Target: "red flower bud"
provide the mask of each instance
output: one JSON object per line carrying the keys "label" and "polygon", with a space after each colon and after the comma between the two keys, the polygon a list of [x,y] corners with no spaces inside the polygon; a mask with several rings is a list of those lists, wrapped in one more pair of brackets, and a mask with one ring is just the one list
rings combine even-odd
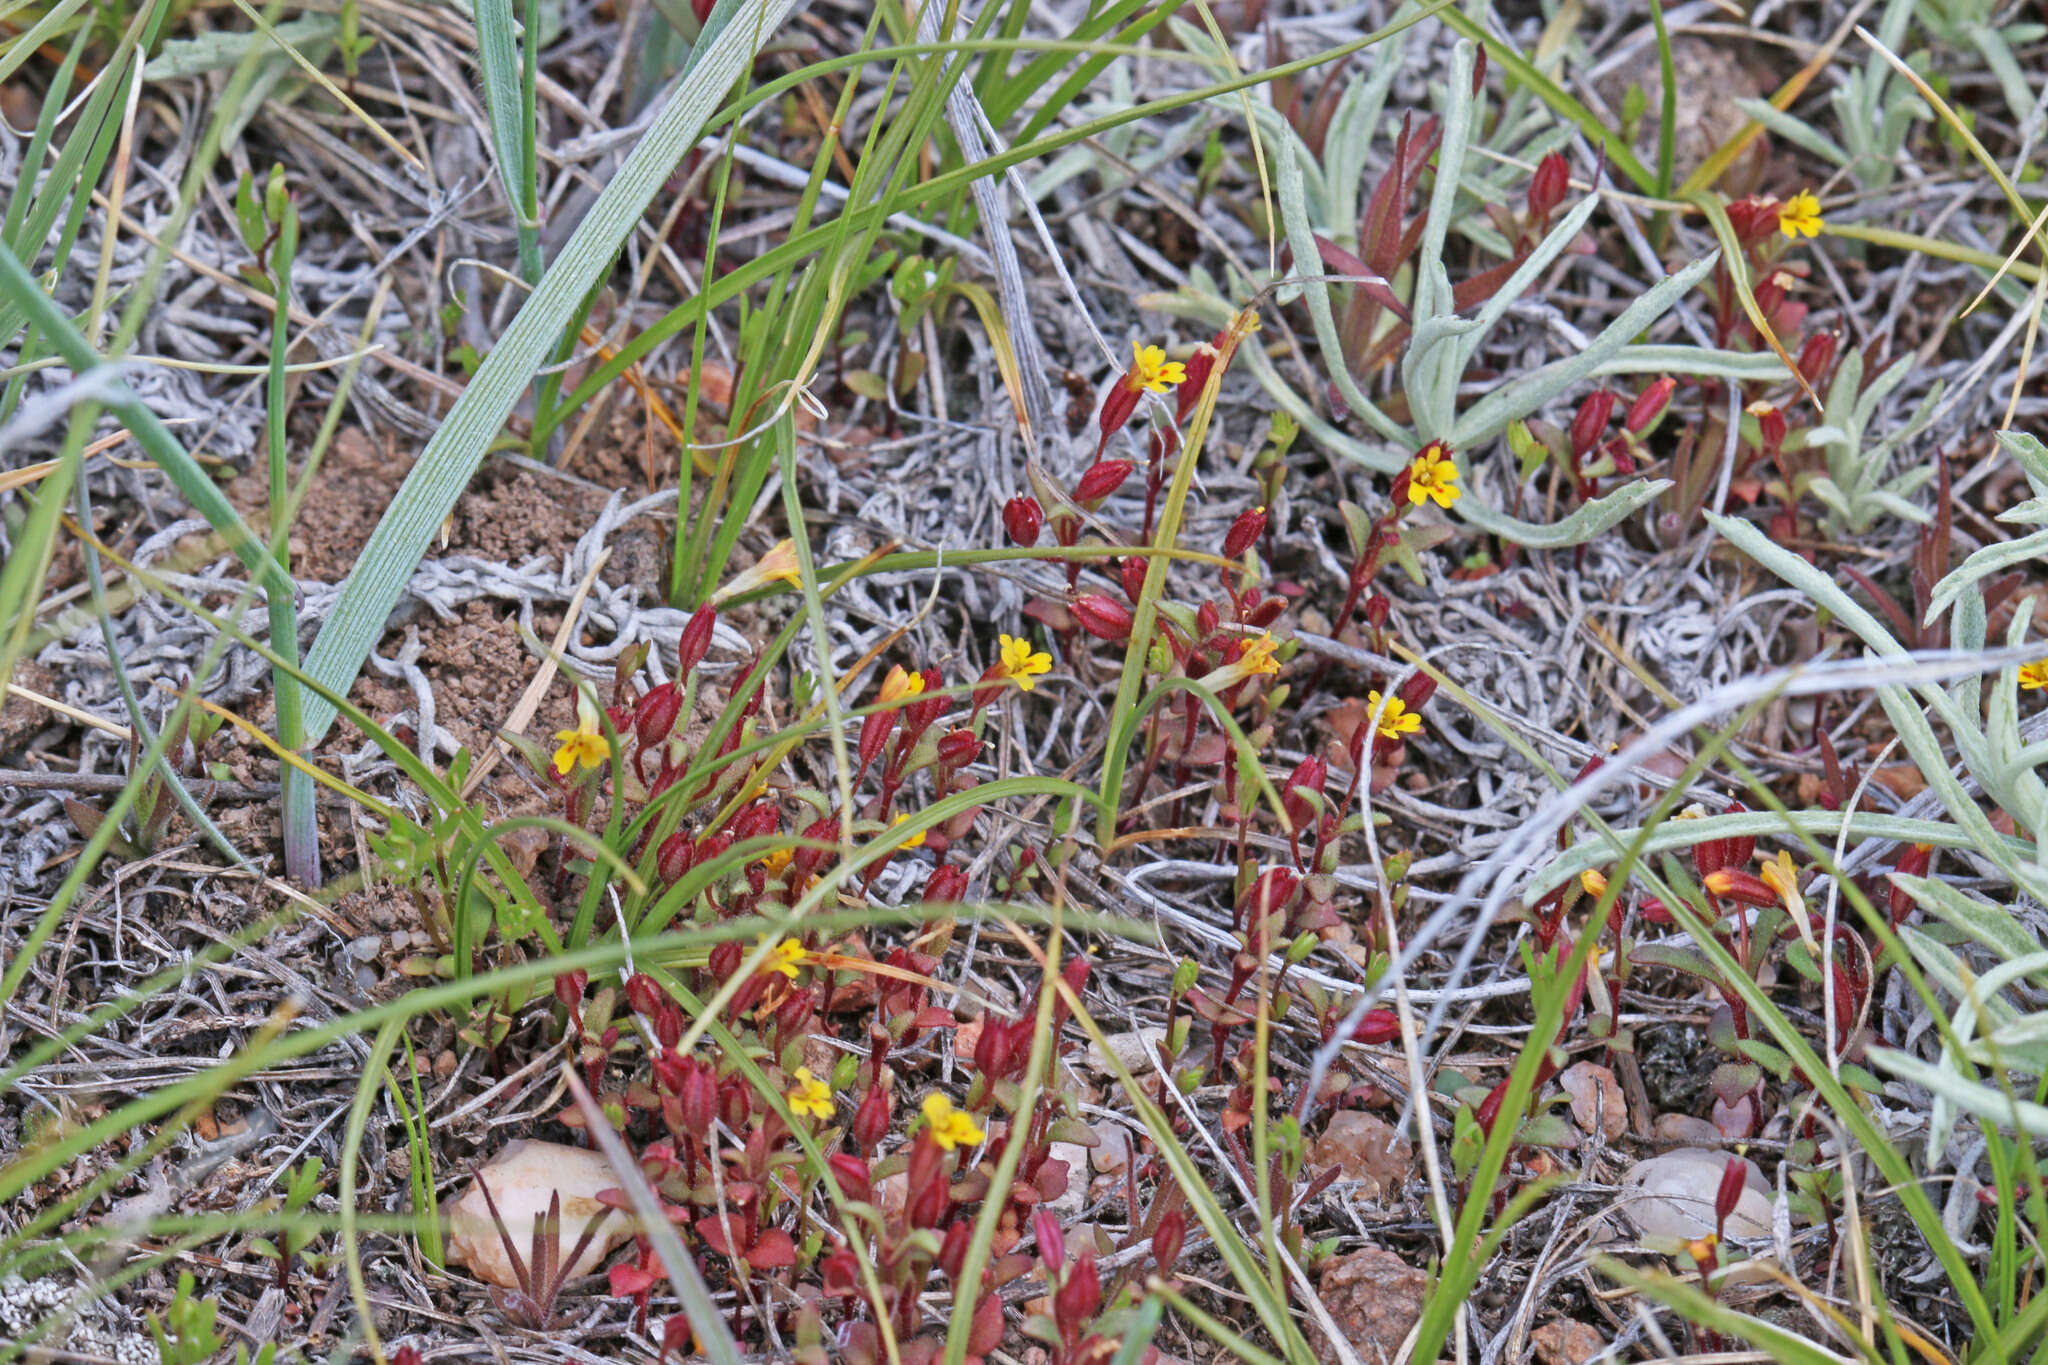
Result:
{"label": "red flower bud", "polygon": [[652,977],[642,973],[636,973],[625,980],[625,988],[628,1004],[635,1013],[651,1019],[667,997],[659,985]]}
{"label": "red flower bud", "polygon": [[1034,1212],[1032,1220],[1033,1231],[1039,1256],[1051,1275],[1057,1276],[1065,1266],[1066,1251],[1063,1231],[1056,1215],[1041,1207]]}
{"label": "red flower bud", "polygon": [[959,1283],[966,1256],[973,1239],[973,1220],[964,1218],[949,1224],[935,1265],[954,1282]]}
{"label": "red flower bud", "polygon": [[968,882],[968,875],[965,869],[949,864],[942,864],[934,870],[927,882],[922,897],[924,903],[959,903],[965,898]]}
{"label": "red flower bud", "polygon": [[1714,896],[1752,907],[1767,907],[1781,904],[1778,895],[1769,885],[1753,874],[1741,869],[1725,867],[1707,875],[1703,880],[1707,891]]}
{"label": "red flower bud", "polygon": [[973,1053],[974,1064],[981,1073],[992,1080],[1007,1075],[1012,1059],[1012,1034],[1006,1022],[985,1016]]}
{"label": "red flower bud", "polygon": [[889,1091],[877,1083],[871,1086],[857,1109],[850,1128],[850,1134],[856,1146],[863,1151],[870,1152],[875,1150],[888,1132],[892,1108]]}
{"label": "red flower bud", "polygon": [[1019,494],[1008,501],[1002,511],[1003,522],[1010,539],[1018,545],[1027,548],[1035,545],[1041,536],[1045,519],[1042,508],[1034,497]]}
{"label": "red flower bud", "polygon": [[1604,434],[1617,401],[1615,393],[1602,389],[1589,394],[1582,402],[1570,427],[1570,438],[1573,455],[1578,458],[1591,451]]}
{"label": "red flower bud", "polygon": [[945,685],[943,675],[936,669],[925,669],[921,674],[923,689],[915,700],[904,708],[905,743],[915,744],[944,713],[950,703],[949,699],[939,694]]}
{"label": "red flower bud", "polygon": [[1133,619],[1129,610],[1106,596],[1098,594],[1084,594],[1069,604],[1069,609],[1085,631],[1098,638],[1111,641],[1127,639],[1132,629]]}
{"label": "red flower bud", "polygon": [[1264,873],[1249,886],[1237,906],[1240,917],[1247,908],[1256,908],[1261,915],[1276,911],[1287,905],[1294,895],[1300,880],[1294,872],[1284,867],[1275,867]]}
{"label": "red flower bud", "polygon": [[1264,533],[1268,518],[1266,509],[1261,506],[1248,509],[1237,517],[1227,533],[1223,543],[1222,556],[1227,559],[1239,559],[1255,544]]}
{"label": "red flower bud", "polygon": [[[1898,874],[1920,877],[1926,876],[1931,865],[1933,846],[1928,844],[1915,844],[1906,849],[1900,856],[1895,869]],[[1915,906],[1912,896],[1897,884],[1891,884],[1888,893],[1888,909],[1891,923],[1894,928],[1901,924]]]}
{"label": "red flower bud", "polygon": [[1142,392],[1126,382],[1124,375],[1119,375],[1117,381],[1112,384],[1101,404],[1098,420],[1101,435],[1098,447],[1098,454],[1105,448],[1108,440],[1125,426],[1137,408]]}
{"label": "red flower bud", "polygon": [[1090,509],[1114,492],[1123,484],[1136,467],[1131,462],[1122,460],[1101,460],[1084,472],[1074,489],[1073,496],[1076,503]]}
{"label": "red flower bud", "polygon": [[555,999],[573,1012],[582,1000],[588,981],[588,971],[581,969],[557,974],[552,982]]}
{"label": "red flower bud", "polygon": [[857,1202],[872,1202],[871,1173],[866,1159],[847,1153],[834,1153],[828,1157],[827,1163],[841,1190],[848,1199]]}
{"label": "red flower bud", "polygon": [[686,1068],[676,1092],[686,1133],[704,1138],[710,1134],[718,1116],[716,1076],[708,1064],[691,1059],[685,1063]]}
{"label": "red flower bud", "polygon": [[1352,1040],[1369,1045],[1381,1045],[1395,1040],[1399,1035],[1398,1018],[1393,1010],[1381,1008],[1376,1008],[1367,1011],[1353,1028],[1350,1035]]}
{"label": "red flower bud", "polygon": [[1563,153],[1551,152],[1539,162],[1528,189],[1528,206],[1530,215],[1537,223],[1547,225],[1551,214],[1563,201],[1569,189],[1569,164]]}
{"label": "red flower bud", "polygon": [[1158,1271],[1162,1276],[1169,1275],[1181,1251],[1185,1236],[1186,1222],[1185,1215],[1177,1208],[1163,1215],[1150,1243]]}
{"label": "red flower bud", "polygon": [[683,700],[681,688],[676,682],[670,681],[652,688],[636,705],[633,718],[633,729],[641,745],[650,748],[667,738],[679,716]]}
{"label": "red flower bud", "polygon": [[1144,558],[1136,556],[1123,557],[1119,563],[1119,575],[1122,587],[1128,599],[1135,604],[1139,599],[1147,573],[1147,564]]}
{"label": "red flower bud", "polygon": [[686,678],[701,662],[706,655],[713,637],[717,614],[714,608],[706,606],[697,610],[685,625],[678,644],[678,676]]}
{"label": "red flower bud", "polygon": [[1221,353],[1219,348],[1224,334],[1219,332],[1215,341],[1204,343],[1197,347],[1184,366],[1186,378],[1176,391],[1177,402],[1176,421],[1177,425],[1185,425],[1193,414]]}
{"label": "red flower bud", "polygon": [[1094,1253],[1083,1253],[1069,1272],[1054,1300],[1055,1315],[1062,1325],[1077,1328],[1093,1319],[1101,1304],[1102,1290]]}
{"label": "red flower bud", "polygon": [[1197,610],[1197,634],[1199,639],[1205,640],[1214,635],[1220,625],[1220,615],[1213,602],[1205,600]]}
{"label": "red flower bud", "polygon": [[980,756],[983,741],[970,729],[955,729],[948,732],[939,739],[936,746],[938,761],[947,768],[957,769],[972,763]]}
{"label": "red flower bud", "polygon": [[1391,600],[1383,594],[1374,591],[1367,599],[1365,613],[1368,624],[1375,630],[1385,630],[1391,618]]}
{"label": "red flower bud", "polygon": [[1754,412],[1758,419],[1761,442],[1767,451],[1776,451],[1781,447],[1788,433],[1788,425],[1782,410],[1767,405]]}
{"label": "red flower bud", "polygon": [[1397,695],[1410,711],[1419,710],[1432,698],[1437,687],[1436,680],[1431,675],[1418,671],[1405,679],[1397,690]]}
{"label": "red flower bud", "polygon": [[1802,347],[1798,360],[1799,372],[1809,385],[1817,386],[1833,364],[1838,344],[1838,335],[1834,332],[1816,332],[1808,338]]}
{"label": "red flower bud", "polygon": [[729,828],[733,842],[767,837],[779,831],[779,816],[773,800],[762,800],[751,804],[735,815]]}
{"label": "red flower bud", "polygon": [[1282,806],[1289,822],[1298,830],[1307,824],[1314,816],[1314,810],[1309,800],[1299,793],[1309,793],[1320,795],[1327,779],[1327,763],[1321,758],[1313,755],[1302,761],[1288,778],[1282,789]]}
{"label": "red flower bud", "polygon": [[1717,1237],[1725,1234],[1725,1224],[1736,1208],[1746,1185],[1747,1162],[1742,1157],[1729,1157],[1717,1190],[1715,1205]]}
{"label": "red flower bud", "polygon": [[[837,1297],[853,1297],[863,1293],[858,1260],[850,1250],[842,1248],[823,1256],[819,1263],[825,1294]],[[676,1313],[667,1320],[671,1323],[682,1321],[687,1327],[687,1317],[681,1313]]]}
{"label": "red flower bud", "polygon": [[1676,380],[1668,375],[1653,381],[1642,390],[1630,407],[1624,421],[1625,428],[1630,434],[1640,436],[1653,427],[1664,414],[1676,386]]}
{"label": "red flower bud", "polygon": [[899,708],[892,707],[867,715],[863,720],[858,742],[859,767],[864,772],[882,752],[892,731],[903,715]]}

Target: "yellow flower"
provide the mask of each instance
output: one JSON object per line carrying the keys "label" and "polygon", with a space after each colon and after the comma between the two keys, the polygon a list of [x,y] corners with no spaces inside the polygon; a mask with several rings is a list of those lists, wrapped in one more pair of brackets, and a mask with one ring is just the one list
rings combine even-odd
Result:
{"label": "yellow flower", "polygon": [[714,605],[777,582],[784,582],[794,587],[801,587],[800,567],[792,540],[785,538],[775,545],[752,566],[737,575],[714,594],[712,600]]}
{"label": "yellow flower", "polygon": [[1245,643],[1242,654],[1237,662],[1247,675],[1270,675],[1279,673],[1281,665],[1274,655],[1278,644],[1269,633],[1263,633]]}
{"label": "yellow flower", "polygon": [[[921,828],[900,841],[896,846],[900,850],[915,849],[924,845],[926,841],[926,830]],[[899,826],[906,822],[908,818],[907,814],[897,814],[893,822],[893,826]]]}
{"label": "yellow flower", "polygon": [[1801,190],[1780,211],[1779,227],[1785,237],[1795,239],[1803,235],[1808,238],[1818,237],[1824,226],[1819,200],[1810,190]]}
{"label": "yellow flower", "polygon": [[879,704],[885,705],[909,697],[920,695],[924,689],[924,680],[921,672],[908,672],[899,665],[891,667],[881,686],[877,700]]}
{"label": "yellow flower", "polygon": [[2039,690],[2048,689],[2048,657],[2037,661],[2023,665],[2018,670],[2018,685],[2025,690]]}
{"label": "yellow flower", "polygon": [[999,638],[1001,674],[1018,685],[1021,690],[1028,692],[1034,689],[1034,676],[1050,672],[1052,664],[1051,655],[1042,651],[1034,651],[1029,641],[1002,634]]}
{"label": "yellow flower", "polygon": [[1158,346],[1145,346],[1133,341],[1134,363],[1125,381],[1134,392],[1166,393],[1170,388],[1186,381],[1185,366],[1180,362],[1167,361],[1164,349]]}
{"label": "yellow flower", "polygon": [[1758,876],[1778,896],[1802,940],[1809,949],[1817,952],[1819,945],[1811,926],[1811,916],[1797,882],[1797,871],[1789,853],[1781,849],[1774,858],[1762,856]]}
{"label": "yellow flower", "polygon": [[951,1151],[960,1146],[972,1146],[981,1142],[986,1134],[975,1124],[971,1115],[955,1109],[950,1100],[943,1094],[933,1093],[923,1101],[922,1110],[932,1137],[942,1150]]}
{"label": "yellow flower", "polygon": [[793,860],[794,848],[785,847],[772,850],[760,859],[771,878],[779,877],[790,865]]}
{"label": "yellow flower", "polygon": [[785,1094],[787,1102],[794,1113],[829,1121],[835,1113],[830,1090],[825,1083],[817,1079],[807,1067],[800,1067],[794,1073],[795,1087]]}
{"label": "yellow flower", "polygon": [[1409,468],[1408,499],[1413,506],[1434,500],[1440,508],[1450,508],[1458,499],[1461,490],[1457,487],[1458,470],[1446,447],[1441,442],[1433,441],[1418,453]]}
{"label": "yellow flower", "polygon": [[777,943],[766,966],[767,970],[781,973],[793,981],[799,974],[799,966],[807,956],[800,942],[794,939],[783,939]]}
{"label": "yellow flower", "polygon": [[[1401,736],[1421,732],[1422,723],[1418,714],[1409,710],[1402,699],[1397,696],[1384,699],[1384,711],[1380,713],[1376,729],[1378,734],[1387,740],[1399,740]],[[1379,711],[1383,701],[1382,694],[1375,690],[1368,693],[1367,704],[1368,714]]]}
{"label": "yellow flower", "polygon": [[1596,869],[1589,869],[1582,871],[1580,879],[1582,887],[1587,895],[1597,898],[1605,893],[1609,884],[1603,873]]}
{"label": "yellow flower", "polygon": [[610,757],[610,749],[599,723],[595,707],[579,692],[577,702],[578,725],[576,729],[554,732],[559,746],[554,756],[554,766],[561,776],[566,777],[577,768],[597,768]]}

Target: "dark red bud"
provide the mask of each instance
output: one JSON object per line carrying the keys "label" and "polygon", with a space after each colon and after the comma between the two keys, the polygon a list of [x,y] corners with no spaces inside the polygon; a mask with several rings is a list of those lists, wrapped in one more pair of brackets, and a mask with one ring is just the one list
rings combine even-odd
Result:
{"label": "dark red bud", "polygon": [[695,611],[685,626],[678,643],[678,676],[685,678],[700,664],[707,653],[713,637],[717,614],[714,608],[707,606]]}
{"label": "dark red bud", "polygon": [[554,997],[566,1007],[573,1011],[581,1002],[588,982],[588,971],[581,969],[555,975],[553,985]]}
{"label": "dark red bud", "polygon": [[675,681],[657,685],[641,698],[634,711],[633,728],[641,746],[650,748],[667,738],[679,716],[683,700],[681,688]]}
{"label": "dark red bud", "polygon": [[1102,460],[1091,466],[1081,477],[1074,489],[1073,496],[1075,501],[1084,507],[1091,508],[1117,490],[1127,479],[1135,467],[1131,462],[1122,460]]}
{"label": "dark red bud", "polygon": [[1369,1045],[1380,1045],[1388,1043],[1399,1037],[1399,1022],[1394,1010],[1376,1008],[1367,1011],[1353,1028],[1350,1036],[1352,1040]]}
{"label": "dark red bud", "polygon": [[1068,605],[1069,609],[1085,631],[1098,638],[1111,641],[1128,639],[1134,621],[1129,610],[1109,597],[1098,594],[1083,594]]}
{"label": "dark red bud", "polygon": [[1642,390],[1630,407],[1624,421],[1625,428],[1630,434],[1640,436],[1656,424],[1663,415],[1675,390],[1676,380],[1668,375],[1653,381]]}
{"label": "dark red bud", "polygon": [[1248,509],[1237,517],[1227,533],[1223,543],[1222,556],[1228,559],[1239,559],[1255,544],[1264,533],[1268,518],[1266,509],[1262,506]]}
{"label": "dark red bud", "polygon": [[1098,450],[1106,447],[1107,440],[1123,428],[1137,409],[1142,390],[1134,388],[1127,380],[1128,375],[1120,375],[1107,392],[1101,404],[1098,420],[1101,436]]}
{"label": "dark red bud", "polygon": [[973,1239],[973,1219],[962,1218],[955,1221],[947,1229],[936,1264],[938,1268],[946,1274],[949,1279],[957,1284],[960,1279],[965,1260]]}
{"label": "dark red bud", "polygon": [[900,709],[892,707],[868,715],[863,720],[858,742],[858,752],[860,767],[864,770],[871,765],[882,752],[892,731],[903,715]]}
{"label": "dark red bud", "polygon": [[1043,511],[1036,499],[1027,495],[1019,495],[1007,501],[1002,512],[1003,523],[1010,538],[1015,544],[1027,548],[1036,545],[1041,535],[1045,520]]}
{"label": "dark red bud", "polygon": [[641,972],[626,978],[625,987],[628,1004],[633,1011],[645,1017],[652,1018],[667,998],[659,985],[652,977]]}
{"label": "dark red bud", "polygon": [[1404,679],[1396,693],[1410,711],[1419,710],[1432,698],[1437,687],[1436,679],[1427,673],[1417,672]]}
{"label": "dark red bud", "polygon": [[1798,360],[1799,372],[1809,385],[1817,386],[1832,365],[1836,352],[1838,341],[1836,332],[1816,332],[1808,338],[1802,347]]}
{"label": "dark red bud", "polygon": [[716,4],[716,0],[691,0],[692,13],[700,25],[707,23]]}
{"label": "dark red bud", "polygon": [[1054,1299],[1055,1315],[1063,1326],[1078,1327],[1092,1320],[1101,1304],[1102,1290],[1094,1253],[1083,1253],[1071,1270]]}
{"label": "dark red bud", "polygon": [[1761,441],[1766,450],[1775,451],[1781,447],[1788,433],[1788,424],[1782,411],[1774,407],[1767,407],[1757,413]]}
{"label": "dark red bud", "polygon": [[955,729],[948,732],[939,739],[936,746],[938,761],[947,768],[958,769],[970,764],[979,757],[982,747],[982,739],[970,729]]}
{"label": "dark red bud", "polygon": [[1282,787],[1282,805],[1289,822],[1298,830],[1314,816],[1312,804],[1299,793],[1320,794],[1327,779],[1327,764],[1321,757],[1311,756],[1298,765]]}
{"label": "dark red bud", "polygon": [[1374,591],[1368,598],[1366,604],[1366,619],[1374,630],[1385,630],[1391,618],[1391,600],[1383,594]]}
{"label": "dark red bud", "polygon": [[1540,223],[1547,223],[1550,216],[1563,201],[1569,189],[1569,167],[1567,159],[1561,152],[1551,152],[1539,162],[1528,190],[1528,203],[1530,215]]}
{"label": "dark red bud", "polygon": [[949,864],[943,864],[934,870],[926,884],[922,899],[925,903],[957,904],[965,899],[969,877],[965,869]]}
{"label": "dark red bud", "polygon": [[1271,868],[1253,882],[1239,902],[1239,911],[1255,907],[1262,915],[1283,908],[1292,899],[1300,881],[1293,871],[1284,867]]}
{"label": "dark red bud", "polygon": [[1220,356],[1219,344],[1223,333],[1218,333],[1219,342],[1204,343],[1196,349],[1185,364],[1185,380],[1177,389],[1176,423],[1184,425],[1192,416]]}
{"label": "dark red bud", "polygon": [[828,1164],[841,1190],[848,1199],[857,1202],[872,1202],[872,1183],[868,1162],[859,1156],[846,1153],[835,1153],[828,1157]]}
{"label": "dark red bud", "polygon": [[1718,1187],[1715,1205],[1717,1237],[1725,1232],[1725,1224],[1736,1208],[1746,1185],[1747,1162],[1741,1157],[1729,1157]]}
{"label": "dark red bud", "polygon": [[716,1076],[708,1064],[692,1061],[687,1064],[682,1081],[676,1092],[686,1133],[709,1135],[718,1116]]}
{"label": "dark red bud", "polygon": [[1128,599],[1135,604],[1139,600],[1147,573],[1147,563],[1142,557],[1130,556],[1122,559],[1119,564],[1119,575],[1122,587]]}
{"label": "dark red bud", "polygon": [[850,1133],[856,1146],[866,1152],[873,1152],[888,1133],[892,1106],[888,1090],[880,1085],[873,1085],[868,1091],[857,1110],[851,1125]]}
{"label": "dark red bud", "polygon": [[1158,1272],[1162,1275],[1169,1275],[1181,1251],[1185,1236],[1186,1222],[1184,1214],[1177,1208],[1163,1215],[1153,1236],[1151,1246]]}
{"label": "dark red bud", "polygon": [[1570,439],[1574,457],[1582,456],[1591,451],[1604,434],[1617,400],[1613,392],[1602,389],[1589,394],[1582,402],[1570,427]]}
{"label": "dark red bud", "polygon": [[1064,1267],[1066,1261],[1064,1234],[1056,1215],[1041,1207],[1033,1213],[1032,1223],[1038,1254],[1050,1273],[1056,1277]]}
{"label": "dark red bud", "polygon": [[997,1079],[1007,1074],[1012,1057],[1011,1046],[1011,1031],[1005,1022],[986,1016],[973,1053],[975,1068],[991,1079]]}
{"label": "dark red bud", "polygon": [[1220,615],[1213,602],[1204,601],[1197,610],[1197,630],[1198,638],[1206,640],[1218,630],[1220,623]]}
{"label": "dark red bud", "polygon": [[[1901,854],[1895,869],[1897,873],[1909,876],[1925,877],[1930,869],[1933,847],[1927,844],[1917,844],[1909,847]],[[1888,888],[1888,909],[1891,923],[1894,928],[1901,924],[1916,904],[1911,895],[1898,885],[1894,884]]]}

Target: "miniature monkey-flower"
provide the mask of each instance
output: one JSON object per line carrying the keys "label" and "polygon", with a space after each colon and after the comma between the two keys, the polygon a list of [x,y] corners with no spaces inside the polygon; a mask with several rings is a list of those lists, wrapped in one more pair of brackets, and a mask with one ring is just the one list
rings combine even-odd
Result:
{"label": "miniature monkey-flower", "polygon": [[[1368,692],[1367,705],[1368,713],[1380,713],[1376,731],[1384,740],[1398,740],[1405,735],[1419,733],[1422,728],[1421,717],[1410,709],[1399,696],[1384,698],[1377,690]],[[1380,710],[1384,699],[1384,712]]]}
{"label": "miniature monkey-flower", "polygon": [[1780,210],[1779,221],[1780,230],[1786,238],[1817,237],[1824,226],[1818,197],[1808,190],[1801,190]]}
{"label": "miniature monkey-flower", "polygon": [[1168,361],[1164,349],[1158,346],[1147,346],[1133,341],[1134,362],[1124,381],[1134,392],[1166,393],[1171,388],[1185,382],[1186,372],[1182,362]]}
{"label": "miniature monkey-flower", "polygon": [[2048,689],[2048,657],[2020,666],[2018,673],[2018,685],[2025,690],[2041,690]]}
{"label": "miniature monkey-flower", "polygon": [[793,981],[799,974],[799,967],[806,955],[801,943],[793,939],[783,939],[777,943],[766,965],[766,970],[780,973]]}
{"label": "miniature monkey-flower", "polygon": [[921,1107],[933,1140],[942,1150],[950,1151],[962,1146],[972,1146],[981,1142],[985,1135],[970,1115],[955,1108],[947,1096],[935,1093],[925,1099]]}
{"label": "miniature monkey-flower", "polygon": [[1432,499],[1439,507],[1447,509],[1454,505],[1460,495],[1457,483],[1459,472],[1446,447],[1433,441],[1419,452],[1409,467],[1408,497],[1410,504],[1418,506]]}
{"label": "miniature monkey-flower", "polygon": [[801,1116],[807,1116],[822,1120],[830,1120],[835,1112],[829,1087],[815,1077],[808,1067],[798,1067],[794,1074],[795,1085],[785,1096],[791,1110]]}
{"label": "miniature monkey-flower", "polygon": [[999,636],[1000,661],[998,667],[1002,676],[1016,683],[1020,690],[1028,692],[1034,689],[1034,677],[1050,672],[1052,664],[1051,655],[1043,651],[1034,651],[1029,641],[1004,634]]}
{"label": "miniature monkey-flower", "polygon": [[794,587],[802,587],[799,563],[792,540],[785,538],[777,543],[753,565],[737,575],[714,594],[712,600],[714,605],[743,594],[757,590],[775,582],[782,582]]}
{"label": "miniature monkey-flower", "polygon": [[610,755],[610,748],[602,731],[595,708],[579,693],[577,702],[578,724],[577,729],[555,732],[555,737],[559,745],[554,756],[554,766],[560,776],[567,777],[577,768],[595,768],[601,766]]}

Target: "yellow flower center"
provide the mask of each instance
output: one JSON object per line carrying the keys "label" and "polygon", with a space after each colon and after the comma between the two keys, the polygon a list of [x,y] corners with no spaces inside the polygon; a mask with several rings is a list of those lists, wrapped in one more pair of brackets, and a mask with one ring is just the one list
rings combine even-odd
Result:
{"label": "yellow flower center", "polygon": [[800,942],[793,939],[783,939],[777,943],[767,964],[767,970],[778,972],[793,980],[799,975],[799,966],[807,956]]}
{"label": "yellow flower center", "polygon": [[2041,690],[2048,689],[2048,657],[2021,666],[2018,671],[2018,683],[2021,688],[2027,690]]}
{"label": "yellow flower center", "polygon": [[1824,225],[1818,198],[1811,191],[1801,190],[1780,211],[1779,225],[1782,234],[1787,238],[1796,239],[1801,236],[1812,238],[1818,236]]}

